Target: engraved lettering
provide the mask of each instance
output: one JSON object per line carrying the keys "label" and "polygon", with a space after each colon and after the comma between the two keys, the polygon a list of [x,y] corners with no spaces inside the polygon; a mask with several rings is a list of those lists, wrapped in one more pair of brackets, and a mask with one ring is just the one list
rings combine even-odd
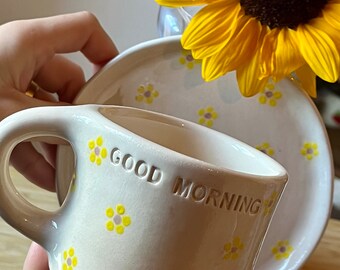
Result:
{"label": "engraved lettering", "polygon": [[182,197],[187,198],[188,198],[189,193],[193,184],[192,182],[184,179],[180,177],[177,177],[175,183],[173,187],[173,193]]}
{"label": "engraved lettering", "polygon": [[125,154],[123,158],[122,163],[123,168],[128,171],[132,170],[135,164],[135,162],[133,158],[130,154]]}
{"label": "engraved lettering", "polygon": [[252,204],[250,210],[250,214],[254,215],[258,214],[261,208],[262,201],[260,199],[256,199]]}
{"label": "engraved lettering", "polygon": [[223,197],[220,203],[219,208],[223,208],[224,204],[227,210],[230,210],[234,201],[235,196],[236,196],[235,194],[231,194],[231,198],[230,199],[230,194],[226,192],[224,192]]}
{"label": "engraved lettering", "polygon": [[178,176],[175,180],[172,190],[173,194],[196,203],[224,210],[237,212],[250,215],[255,215],[259,213],[262,206],[262,201],[263,200],[244,195],[226,192],[221,192],[220,190],[206,186],[206,185],[196,183],[190,180]]}
{"label": "engraved lettering", "polygon": [[111,161],[114,165],[118,165],[120,163],[121,157],[121,153],[119,149],[118,148],[114,148],[111,152],[110,159],[111,157]]}
{"label": "engraved lettering", "polygon": [[154,166],[151,166],[151,167],[148,177],[147,176],[147,181],[154,184],[159,183],[157,182],[161,181],[162,175],[162,171],[158,168]]}
{"label": "engraved lettering", "polygon": [[152,184],[158,184],[162,179],[163,173],[161,169],[153,165],[148,165],[144,160],[140,160],[136,159],[129,153],[123,154],[119,148],[116,147],[111,150],[110,157],[111,163],[115,166],[119,166],[128,173],[134,173],[138,178],[143,179]]}
{"label": "engraved lettering", "polygon": [[207,193],[207,187],[203,185],[196,185],[192,188],[191,195],[192,199],[197,202],[203,201]]}
{"label": "engraved lettering", "polygon": [[239,209],[239,205],[242,198],[242,195],[238,195],[235,205],[233,210],[236,211]]}
{"label": "engraved lettering", "polygon": [[135,169],[135,173],[139,178],[143,178],[144,177],[148,174],[148,169],[149,171],[147,164],[143,161],[141,160],[137,162]]}
{"label": "engraved lettering", "polygon": [[219,197],[221,196],[221,192],[215,189],[211,188],[209,193],[206,199],[205,204],[207,205],[212,201],[214,207],[218,207],[218,200],[220,199]]}
{"label": "engraved lettering", "polygon": [[242,199],[241,204],[239,209],[239,213],[240,212],[244,211],[244,213],[248,213],[249,210],[253,202],[253,198],[250,198],[246,196],[245,195]]}

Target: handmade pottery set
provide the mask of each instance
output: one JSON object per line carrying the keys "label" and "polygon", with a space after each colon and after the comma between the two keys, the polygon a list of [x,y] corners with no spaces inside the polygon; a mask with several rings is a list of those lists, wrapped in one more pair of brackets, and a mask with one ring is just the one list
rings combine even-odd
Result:
{"label": "handmade pottery set", "polygon": [[[270,82],[264,91],[252,98],[243,98],[239,93],[234,73],[207,84],[201,79],[199,62],[194,60],[188,51],[182,50],[178,36],[159,39],[140,44],[122,53],[87,83],[75,101],[75,106],[36,108],[14,114],[0,123],[0,212],[2,217],[15,228],[47,249],[51,269],[186,269],[298,269],[315,247],[324,229],[330,211],[333,172],[329,145],[324,126],[311,100],[293,81],[286,79],[278,83]],[[12,150],[19,142],[39,136],[60,137],[69,142],[71,146],[60,146],[58,151],[56,184],[61,207],[58,211],[51,213],[34,207],[18,196],[8,173],[9,159]]]}

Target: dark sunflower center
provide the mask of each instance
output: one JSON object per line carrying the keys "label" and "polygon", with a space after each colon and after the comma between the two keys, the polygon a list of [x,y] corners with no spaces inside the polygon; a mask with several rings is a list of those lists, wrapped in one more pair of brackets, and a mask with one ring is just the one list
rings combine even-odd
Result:
{"label": "dark sunflower center", "polygon": [[281,28],[286,27],[294,29],[300,24],[306,24],[312,19],[318,16],[326,4],[327,4],[328,0],[240,0],[241,5],[245,11],[245,14],[256,18],[264,25],[268,25],[271,29],[276,28]]}

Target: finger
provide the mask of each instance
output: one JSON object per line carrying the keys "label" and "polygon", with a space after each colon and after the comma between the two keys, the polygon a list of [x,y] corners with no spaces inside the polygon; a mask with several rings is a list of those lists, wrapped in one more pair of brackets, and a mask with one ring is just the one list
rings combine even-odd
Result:
{"label": "finger", "polygon": [[55,185],[54,181],[55,175],[55,171],[53,167],[46,160],[43,155],[37,152],[30,142],[25,142],[17,145],[14,149],[11,156],[11,164],[26,178],[33,183],[42,188],[46,189],[50,191],[55,191]]}
{"label": "finger", "polygon": [[[48,143],[41,141],[35,142],[37,141],[33,141],[32,143],[34,147],[38,152],[42,154],[48,163],[54,168],[55,168],[56,160],[57,145],[60,143],[56,142],[55,143],[55,144]],[[67,144],[67,143],[63,141],[63,144]],[[46,138],[47,137],[43,138],[46,139]]]}
{"label": "finger", "polygon": [[23,270],[47,270],[49,269],[48,264],[48,259],[46,251],[40,246],[37,244],[33,242],[30,247],[24,263]]}
{"label": "finger", "polygon": [[[91,62],[100,67],[116,56],[118,52],[113,42],[101,26],[95,16],[88,12],[81,12],[77,13],[44,18],[20,21],[15,21],[2,25],[0,29],[0,39],[6,39],[5,43],[1,44],[0,49],[0,63],[7,63],[5,67],[0,67],[1,73],[1,78],[6,86],[10,85],[19,90],[24,91],[26,90],[30,82],[44,65],[52,59],[57,53],[67,53],[81,51]],[[12,39],[7,39],[9,35]]]}
{"label": "finger", "polygon": [[60,100],[71,103],[74,99],[83,85],[85,84],[85,78],[84,73],[80,66],[60,55],[55,55],[52,59],[45,64],[39,71],[33,80],[43,89],[52,93],[57,93]]}
{"label": "finger", "polygon": [[28,27],[35,30],[35,35],[31,35],[34,39],[39,38],[39,44],[43,49],[44,55],[48,49],[52,55],[58,53],[67,53],[80,51],[93,63],[99,65],[103,65],[118,54],[118,52],[113,42],[108,35],[103,29],[95,16],[88,12],[81,12],[31,20],[31,25],[27,26]]}

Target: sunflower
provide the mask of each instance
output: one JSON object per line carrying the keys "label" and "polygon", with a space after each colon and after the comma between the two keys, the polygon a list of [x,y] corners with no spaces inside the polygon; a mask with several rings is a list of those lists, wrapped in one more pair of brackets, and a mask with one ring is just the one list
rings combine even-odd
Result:
{"label": "sunflower", "polygon": [[340,60],[339,54],[340,46],[340,0],[155,0],[161,5],[172,7],[178,7],[200,5],[205,6],[195,14],[182,36],[181,41],[184,49],[191,50],[194,58],[202,60],[202,77],[207,81],[213,80],[235,69],[240,92],[245,96],[253,96],[263,89],[271,77],[276,81],[292,74],[299,79],[302,86],[312,97],[316,97],[316,75],[327,82],[336,82],[339,76]]}

